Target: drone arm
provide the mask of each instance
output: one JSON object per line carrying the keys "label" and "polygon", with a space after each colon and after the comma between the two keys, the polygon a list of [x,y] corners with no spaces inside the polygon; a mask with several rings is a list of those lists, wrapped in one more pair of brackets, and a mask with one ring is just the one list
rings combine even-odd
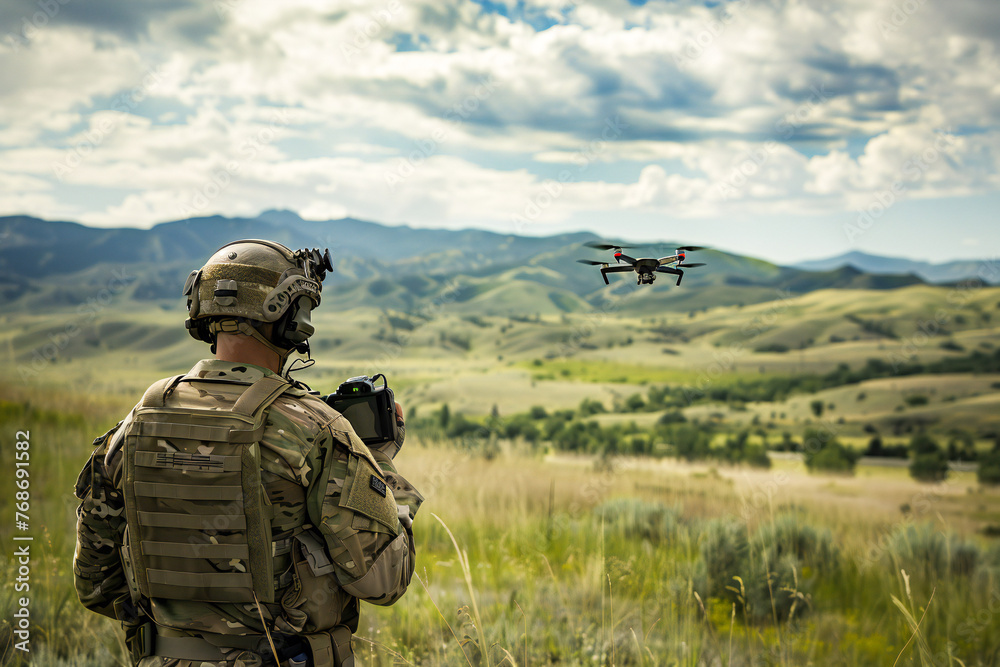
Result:
{"label": "drone arm", "polygon": [[616,254],[616,258],[618,261],[622,261],[626,262],[630,265],[634,265],[637,260],[631,257],[624,254]]}
{"label": "drone arm", "polygon": [[603,266],[601,269],[602,276],[606,284],[610,284],[608,280],[607,273],[628,272],[633,271],[633,267],[630,265],[628,266]]}

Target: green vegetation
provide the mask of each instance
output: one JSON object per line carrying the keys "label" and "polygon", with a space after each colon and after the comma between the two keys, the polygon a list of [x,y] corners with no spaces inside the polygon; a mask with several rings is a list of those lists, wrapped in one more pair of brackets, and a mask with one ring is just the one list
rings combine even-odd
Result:
{"label": "green vegetation", "polygon": [[914,436],[911,441],[910,446],[912,458],[910,466],[910,474],[916,480],[926,482],[936,482],[944,480],[948,474],[948,461],[945,453],[936,440],[926,434],[922,433]]}
{"label": "green vegetation", "polygon": [[804,463],[809,471],[845,474],[854,474],[857,461],[860,457],[859,453],[847,447],[829,432],[820,430],[808,429],[803,436],[803,442]]}
{"label": "green vegetation", "polygon": [[[997,328],[979,314],[998,303],[996,288],[956,295],[951,288],[912,287],[894,292],[828,290],[775,300],[775,287],[721,285],[678,290],[601,292],[598,311],[581,311],[582,303],[524,281],[465,276],[454,287],[443,278],[415,277],[390,286],[372,278],[338,287],[316,314],[315,367],[299,377],[324,392],[362,372],[385,372],[407,411],[408,440],[399,465],[428,498],[418,522],[418,574],[407,597],[390,609],[364,608],[358,665],[568,664],[573,665],[875,665],[898,664],[987,665],[1000,653],[1000,548],[1000,495],[1000,450],[995,446],[1000,364]],[[0,336],[0,364],[11,381],[0,386],[0,421],[7,431],[31,430],[38,556],[32,591],[35,664],[104,666],[123,659],[114,625],[84,611],[74,600],[70,572],[75,501],[68,494],[93,438],[123,415],[152,378],[185,370],[206,351],[186,335],[177,303],[143,304],[126,289],[105,309],[80,319],[75,304],[87,302],[87,287],[69,286],[63,310],[29,315],[11,308]],[[860,454],[932,463],[937,476],[948,460],[962,464],[933,486],[911,480],[903,461],[859,462]],[[4,612],[13,606],[10,553],[0,557]],[[0,506],[0,540],[10,540],[13,518],[9,504]],[[542,265],[517,270],[557,284],[563,278]],[[921,325],[946,312],[947,330],[921,334]],[[10,657],[10,625],[2,625],[0,647]],[[0,446],[0,464],[12,466],[11,451]],[[146,299],[168,291],[150,282]]]}
{"label": "green vegetation", "polygon": [[982,484],[994,486],[1000,485],[1000,438],[998,438],[992,450],[979,456],[979,463],[977,471],[977,479]]}
{"label": "green vegetation", "polygon": [[[571,411],[538,407],[508,418],[497,410],[477,419],[442,406],[413,415],[400,465],[428,498],[417,523],[419,568],[408,594],[391,609],[364,606],[357,647],[359,665],[498,665],[505,659],[522,664],[746,664],[752,656],[771,655],[776,665],[883,664],[947,652],[969,665],[1000,650],[1000,617],[975,615],[1000,598],[1000,548],[925,523],[936,511],[960,517],[961,507],[934,497],[926,507],[915,501],[907,521],[881,511],[857,513],[802,493],[798,473],[783,472],[759,484],[734,476],[656,467],[654,458],[620,458],[615,451],[723,462],[747,460],[764,448],[760,432],[687,422],[678,411],[666,411],[648,427],[597,425],[582,416],[605,417],[594,400]],[[32,579],[33,664],[100,666],[125,663],[117,624],[87,612],[74,599],[71,570],[75,501],[68,492],[93,440],[129,409],[133,396],[4,387],[0,392],[0,420],[6,430],[29,430],[32,444],[32,533],[37,537]],[[8,553],[0,559],[0,587],[6,619],[13,605],[13,567]],[[12,653],[10,625],[0,628],[5,662],[28,664]],[[13,519],[11,505],[0,507],[0,539],[9,541]],[[809,432],[801,447],[808,454],[815,439],[829,452],[837,440]],[[921,621],[920,641],[907,645],[914,631],[894,598]],[[0,465],[12,467],[13,451],[0,447]],[[976,500],[987,504],[1000,517],[1000,503],[989,497]],[[543,453],[548,446],[568,460],[548,460]],[[787,435],[780,446],[795,450],[797,443]],[[914,489],[902,489],[902,498],[913,498]]]}

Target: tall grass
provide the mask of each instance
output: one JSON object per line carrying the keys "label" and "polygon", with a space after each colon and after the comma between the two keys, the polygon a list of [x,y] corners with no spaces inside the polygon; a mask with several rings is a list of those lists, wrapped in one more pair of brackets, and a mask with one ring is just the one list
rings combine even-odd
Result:
{"label": "tall grass", "polygon": [[[699,472],[663,464],[610,465],[563,457],[550,462],[508,447],[491,461],[442,445],[424,446],[413,433],[397,463],[428,499],[415,523],[419,564],[410,591],[392,608],[365,607],[355,646],[360,665],[495,666],[509,665],[806,665],[990,665],[1000,663],[1000,547],[974,535],[951,532],[942,522],[901,522],[882,499],[875,510],[847,494],[842,503],[812,501],[794,482],[778,488],[769,502],[747,506],[747,485],[771,478]],[[90,441],[124,415],[131,403],[98,397],[46,401],[66,410],[43,409],[39,395],[0,389],[0,432],[32,431],[32,665],[126,665],[120,630],[112,623],[81,608],[73,591],[71,565],[74,540],[74,477],[90,452]],[[10,621],[14,607],[12,545],[13,507],[5,500],[0,509],[0,605],[0,645],[4,664],[29,664],[13,651]],[[0,465],[13,468],[12,448],[0,446]],[[947,502],[967,502],[975,512],[983,496],[970,494]]]}

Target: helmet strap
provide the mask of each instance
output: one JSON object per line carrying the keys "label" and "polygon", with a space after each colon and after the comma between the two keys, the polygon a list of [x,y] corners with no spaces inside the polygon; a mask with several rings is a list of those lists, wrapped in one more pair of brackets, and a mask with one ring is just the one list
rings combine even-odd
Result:
{"label": "helmet strap", "polygon": [[235,319],[224,319],[213,322],[208,326],[213,336],[219,333],[240,334],[250,336],[278,355],[279,359],[279,374],[292,350],[279,347],[267,339],[264,335],[248,322]]}

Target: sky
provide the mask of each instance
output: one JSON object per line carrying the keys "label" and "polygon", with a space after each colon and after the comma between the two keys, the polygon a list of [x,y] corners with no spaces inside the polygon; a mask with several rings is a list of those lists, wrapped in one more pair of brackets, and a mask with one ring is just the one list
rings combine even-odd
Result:
{"label": "sky", "polygon": [[538,235],[588,229],[613,240],[693,242],[786,264],[855,250],[931,261],[1000,257],[1000,15],[994,0],[737,0],[730,2],[574,0],[387,0],[338,2],[314,0],[5,0],[0,7],[0,212],[104,226],[149,227],[159,222],[206,215],[253,216],[266,209],[291,209],[307,219],[355,218],[420,227],[488,229],[502,233]]}

